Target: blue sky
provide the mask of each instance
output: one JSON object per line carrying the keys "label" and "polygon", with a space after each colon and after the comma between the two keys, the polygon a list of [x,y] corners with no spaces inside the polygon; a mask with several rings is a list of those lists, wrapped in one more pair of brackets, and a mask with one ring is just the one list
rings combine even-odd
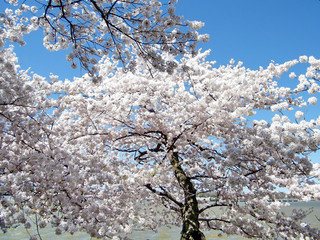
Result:
{"label": "blue sky", "polygon": [[206,23],[202,31],[210,34],[211,38],[210,42],[202,47],[212,49],[212,59],[217,60],[218,64],[226,64],[232,58],[243,61],[245,65],[251,68],[256,68],[260,66],[266,66],[272,59],[277,62],[281,62],[295,58],[301,55],[312,55],[316,57],[320,57],[320,32],[318,26],[320,22],[320,1],[316,0],[243,0],[239,1],[235,0],[180,0],[177,7],[177,12],[182,14],[186,19],[195,20],[200,20]]}

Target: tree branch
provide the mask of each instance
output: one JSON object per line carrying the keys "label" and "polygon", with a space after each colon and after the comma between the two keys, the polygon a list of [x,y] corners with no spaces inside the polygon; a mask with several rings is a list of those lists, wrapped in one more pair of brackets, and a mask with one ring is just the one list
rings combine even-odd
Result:
{"label": "tree branch", "polygon": [[169,193],[162,187],[160,187],[163,192],[161,192],[153,188],[152,188],[151,184],[146,184],[145,187],[146,187],[152,192],[162,197],[164,197],[170,200],[180,207],[181,209],[184,205],[180,202],[178,201]]}

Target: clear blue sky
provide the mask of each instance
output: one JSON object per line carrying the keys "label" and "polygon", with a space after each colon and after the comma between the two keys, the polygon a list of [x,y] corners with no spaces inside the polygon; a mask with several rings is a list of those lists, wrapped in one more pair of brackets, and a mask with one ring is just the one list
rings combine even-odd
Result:
{"label": "clear blue sky", "polygon": [[[320,32],[319,28],[320,20],[320,1],[315,0],[208,0],[179,0],[175,11],[189,20],[199,20],[206,23],[205,27],[200,31],[203,33],[209,33],[211,38],[210,42],[201,47],[205,49],[212,49],[211,60],[216,60],[218,65],[227,64],[231,58],[243,61],[246,67],[254,69],[260,66],[267,66],[271,59],[280,62],[296,58],[301,55],[312,55],[316,57],[320,57]],[[58,75],[62,78],[70,78],[81,75],[80,70],[71,70],[69,63],[65,59],[65,52],[49,52],[45,50],[42,44],[41,31],[30,36],[26,36],[27,44],[25,47],[18,47],[15,49],[19,58],[23,68],[31,67],[33,71],[41,75],[46,76],[51,72]],[[0,8],[5,8],[6,5],[2,0]]]}
{"label": "clear blue sky", "polygon": [[320,1],[316,0],[212,0],[180,0],[177,7],[177,12],[183,14],[186,19],[195,20],[200,20],[206,23],[202,31],[210,34],[212,40],[203,47],[212,49],[212,59],[217,60],[218,64],[226,64],[232,58],[243,61],[245,65],[251,68],[256,68],[261,65],[266,66],[271,60],[280,61],[280,62],[296,58],[300,55],[312,55],[316,57],[320,57],[320,32],[319,28],[320,20]]}

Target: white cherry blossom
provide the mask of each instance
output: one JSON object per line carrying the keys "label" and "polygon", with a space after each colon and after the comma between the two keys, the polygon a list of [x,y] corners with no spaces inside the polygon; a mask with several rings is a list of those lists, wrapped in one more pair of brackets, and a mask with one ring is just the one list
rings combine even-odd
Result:
{"label": "white cherry blossom", "polygon": [[[177,225],[182,227],[181,240],[205,239],[203,231],[208,229],[253,238],[319,239],[319,231],[304,223],[304,218],[308,212],[294,210],[288,217],[281,212],[283,204],[278,200],[284,195],[278,189],[286,189],[287,196],[300,200],[320,200],[319,165],[310,161],[309,154],[320,150],[320,111],[308,111],[318,108],[320,60],[305,56],[280,64],[271,62],[266,69],[251,70],[232,60],[225,66],[216,67],[214,62],[206,61],[209,51],[199,53],[194,43],[208,38],[199,36],[195,30],[184,33],[177,27],[184,22],[175,13],[173,0],[167,6],[156,0],[113,1],[109,0],[71,1],[32,1],[36,6],[28,6],[17,0],[9,0],[13,7],[0,16],[0,195],[0,221],[8,227],[21,223],[28,230],[31,226],[30,216],[36,217],[39,227],[53,226],[56,233],[83,231],[96,238],[119,239],[137,228],[157,230],[161,225]],[[44,43],[49,50],[72,49],[66,58],[71,62],[73,68],[77,67],[77,57],[82,66],[91,71],[78,78],[63,80],[53,74],[46,78],[20,68],[12,47],[8,47],[8,41],[24,44],[23,36],[40,28],[44,31]],[[298,73],[297,86],[291,86],[295,80],[286,79],[291,68],[298,64],[306,67],[305,73]],[[204,23],[186,20],[185,25],[197,30]],[[176,58],[177,53],[184,53],[180,58]],[[260,113],[265,113],[262,121]]]}
{"label": "white cherry blossom", "polygon": [[[196,53],[195,45],[199,42],[206,42],[209,38],[208,34],[201,35],[196,32],[205,24],[198,21],[183,21],[183,17],[175,15],[174,1],[170,1],[146,0],[131,1],[123,0],[89,0],[71,1],[67,0],[55,1],[48,0],[42,1],[31,0],[27,2],[22,0],[8,1],[16,10],[6,9],[4,14],[0,14],[0,22],[6,30],[5,39],[24,45],[23,34],[36,30],[40,27],[44,32],[43,45],[50,51],[70,49],[67,59],[72,61],[71,66],[75,68],[74,60],[79,60],[80,66],[89,71],[91,75],[97,72],[96,61],[89,61],[101,56],[96,50],[107,56],[111,53],[113,58],[120,61],[122,65],[133,71],[134,67],[131,61],[131,50],[135,49],[143,56],[142,60],[147,62],[149,66],[158,70],[172,72],[171,66],[166,67],[166,62],[162,59],[160,52],[169,52],[174,55],[181,55],[187,52]],[[186,29],[186,33],[180,30],[178,35],[171,32],[175,28]],[[4,45],[2,40],[0,45]]]}
{"label": "white cherry blossom", "polygon": [[[303,224],[304,213],[284,217],[280,212],[283,204],[277,200],[282,196],[277,188],[286,188],[288,196],[302,200],[319,199],[318,168],[309,161],[308,153],[318,151],[320,143],[319,116],[316,121],[308,118],[307,113],[302,121],[302,110],[296,110],[296,120],[285,114],[288,109],[307,108],[316,102],[293,88],[278,86],[275,79],[299,62],[291,61],[277,65],[271,64],[267,69],[249,70],[240,64],[215,67],[213,62],[204,61],[209,52],[186,56],[177,62],[172,55],[163,54],[162,58],[175,64],[172,74],[163,72],[151,77],[147,64],[140,60],[144,57],[136,54],[136,72],[124,72],[111,58],[105,57],[99,62],[98,82],[94,83],[88,74],[70,81],[60,81],[57,76],[51,75],[49,81],[38,75],[29,76],[28,71],[18,71],[17,61],[11,49],[2,49],[1,62],[1,146],[0,150],[1,192],[11,195],[11,201],[1,200],[1,218],[8,225],[17,223],[28,224],[25,220],[27,215],[38,215],[40,228],[51,222],[56,228],[56,233],[82,231],[99,238],[119,237],[119,233],[128,234],[137,226],[156,230],[161,224],[183,225],[182,239],[191,239],[191,235],[204,238],[202,231],[209,228],[223,232],[257,238],[302,236],[317,239],[320,231]],[[261,110],[270,111],[270,120],[255,120],[255,115]],[[218,216],[214,210],[221,207],[225,210]],[[306,77],[299,78],[306,83],[315,80]],[[211,200],[201,197],[205,193],[211,195]],[[50,98],[51,93],[59,94],[59,98]],[[308,90],[311,84],[305,84],[304,90]]]}

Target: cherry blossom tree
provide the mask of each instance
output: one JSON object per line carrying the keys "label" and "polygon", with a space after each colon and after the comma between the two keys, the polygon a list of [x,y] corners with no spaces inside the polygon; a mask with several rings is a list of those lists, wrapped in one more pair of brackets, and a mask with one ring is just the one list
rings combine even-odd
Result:
{"label": "cherry blossom tree", "polygon": [[[1,197],[0,212],[1,225],[23,224],[27,229],[31,227],[31,215],[40,229],[50,225],[56,229],[56,233],[83,231],[94,237],[108,239],[121,239],[136,229],[157,229],[165,224],[181,226],[181,240],[205,239],[203,230],[212,230],[254,238],[319,239],[319,231],[303,221],[308,212],[298,210],[289,215],[283,214],[280,188],[285,189],[288,196],[300,200],[320,199],[319,190],[320,166],[310,161],[309,154],[320,149],[320,118],[317,112],[309,117],[307,109],[318,108],[320,60],[306,56],[280,64],[271,63],[266,69],[251,70],[232,60],[229,65],[217,67],[205,59],[210,52],[196,52],[192,43],[202,38],[194,32],[184,34],[169,30],[181,24],[181,19],[174,15],[173,2],[166,8],[169,18],[158,13],[160,5],[154,0],[150,6],[146,1],[53,1],[35,1],[39,10],[22,4],[18,1],[7,1],[20,6],[14,10],[8,9],[1,17],[0,43],[1,47],[0,62],[0,193],[9,197]],[[71,81],[63,80],[52,74],[48,79],[21,69],[12,47],[7,47],[7,40],[24,44],[23,35],[40,28],[44,29],[46,47],[52,50],[72,47],[71,60],[78,58],[86,69],[93,71]],[[286,73],[297,64],[308,65],[304,74]],[[203,24],[196,22],[184,22],[195,30]],[[178,61],[175,57],[181,50],[184,55]],[[155,33],[150,35],[142,29],[151,29]],[[97,54],[101,60],[89,60]],[[159,26],[165,37],[159,35]],[[109,50],[114,53],[109,56],[105,50]],[[151,65],[159,71],[150,71]],[[263,121],[259,114],[263,112]],[[91,78],[94,71],[96,78]]]}
{"label": "cherry blossom tree", "polygon": [[142,60],[148,62],[149,67],[162,71],[172,72],[172,62],[166,63],[159,52],[169,52],[174,55],[180,55],[189,52],[196,53],[196,44],[201,41],[208,41],[208,35],[199,35],[196,30],[200,29],[205,24],[197,21],[183,21],[183,17],[175,15],[175,0],[166,1],[150,0],[61,0],[29,1],[27,6],[25,1],[13,0],[7,0],[10,4],[17,6],[17,10],[7,10],[1,21],[6,27],[10,26],[12,30],[8,31],[8,37],[23,44],[23,34],[41,28],[44,33],[44,46],[51,51],[57,51],[61,49],[72,49],[65,59],[71,62],[71,68],[77,68],[77,58],[82,66],[92,75],[98,71],[97,61],[101,57],[110,53],[114,59],[120,60],[127,70],[134,71],[136,64],[131,54],[133,48],[142,56]]}
{"label": "cherry blossom tree", "polygon": [[[278,79],[299,61],[294,60],[278,65],[271,63],[266,69],[248,70],[239,63],[216,68],[212,62],[204,61],[209,52],[200,53],[196,56],[187,55],[178,62],[173,75],[162,71],[152,78],[146,64],[139,64],[135,73],[124,73],[117,63],[106,57],[101,60],[99,75],[101,81],[95,84],[88,74],[70,81],[59,81],[57,76],[52,75],[50,82],[37,75],[30,77],[27,71],[19,71],[11,49],[2,51],[1,68],[1,162],[1,193],[10,194],[10,198],[1,198],[1,217],[7,225],[18,223],[30,227],[29,215],[35,215],[40,228],[50,223],[56,228],[56,233],[86,231],[93,237],[119,239],[120,234],[130,233],[134,228],[147,228],[155,230],[162,225],[177,225],[182,227],[181,239],[205,239],[203,230],[208,229],[255,238],[281,238],[289,239],[304,238],[317,239],[320,232],[302,221],[307,212],[297,211],[288,216],[282,213],[279,188],[286,188],[288,196],[301,200],[319,199],[319,167],[308,160],[308,153],[319,150],[320,136],[320,118],[308,119],[302,111],[317,104],[320,60],[310,57],[300,57],[300,61],[310,63],[305,73],[296,78],[294,72],[289,75],[299,83],[295,88],[278,86]],[[258,120],[255,115],[261,111],[270,112],[270,119]],[[164,54],[162,58],[171,61],[175,61],[173,56]],[[204,193],[210,194],[212,199],[202,198]],[[143,57],[137,54],[137,63]],[[59,97],[50,97],[53,93]]]}

